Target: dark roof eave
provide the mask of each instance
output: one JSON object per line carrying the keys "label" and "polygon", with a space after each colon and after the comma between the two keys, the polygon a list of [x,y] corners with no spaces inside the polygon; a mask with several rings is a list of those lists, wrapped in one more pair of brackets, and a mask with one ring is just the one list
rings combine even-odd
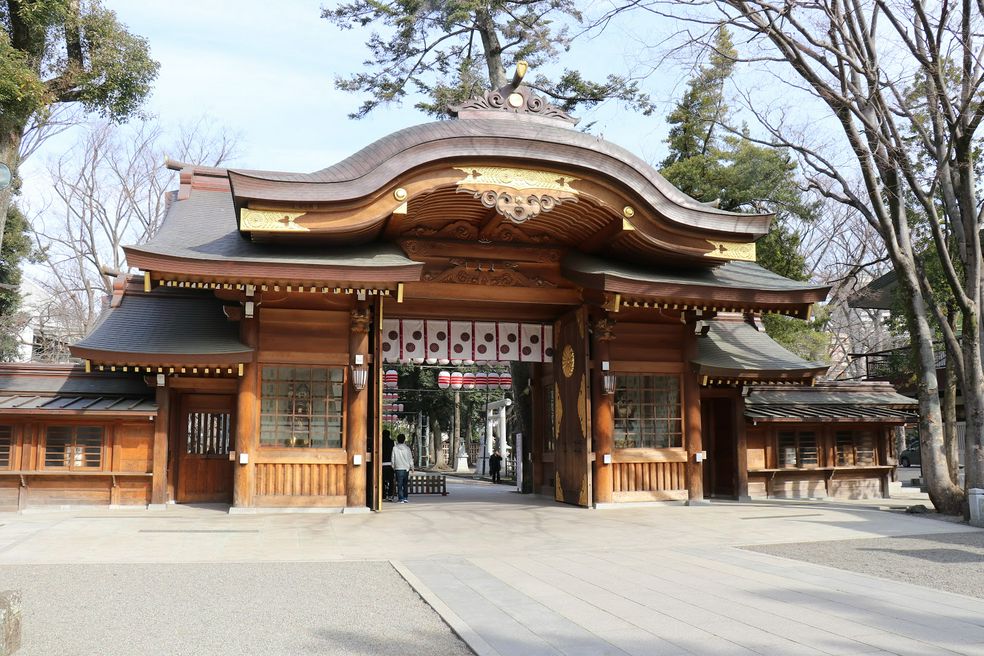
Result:
{"label": "dark roof eave", "polygon": [[797,369],[751,369],[727,368],[706,366],[696,361],[692,361],[693,368],[699,375],[715,377],[746,379],[750,381],[759,380],[792,379],[805,380],[825,373],[829,367],[825,366],[819,366]]}
{"label": "dark roof eave", "polygon": [[214,353],[163,353],[112,351],[101,349],[92,349],[72,344],[69,349],[72,356],[92,361],[98,363],[122,363],[138,365],[167,366],[173,365],[190,366],[225,365],[234,365],[251,360],[254,349],[247,348],[241,351]]}
{"label": "dark roof eave", "polygon": [[784,290],[724,287],[700,284],[658,283],[627,278],[608,273],[585,273],[564,266],[561,271],[566,278],[582,286],[608,292],[634,296],[658,298],[684,298],[707,299],[727,303],[754,303],[778,306],[787,305],[791,308],[798,308],[824,301],[832,287],[828,286],[811,288],[800,290]]}
{"label": "dark roof eave", "polygon": [[15,415],[33,415],[78,416],[101,416],[106,417],[129,416],[140,415],[138,416],[154,415],[158,415],[158,408],[108,410],[63,409],[53,408],[36,407],[34,408],[0,408],[0,416]]}
{"label": "dark roof eave", "polygon": [[322,282],[392,283],[417,281],[422,278],[423,263],[388,266],[358,266],[263,262],[259,261],[230,261],[204,257],[200,259],[173,256],[147,251],[135,246],[125,246],[124,251],[130,264],[140,270],[198,276],[210,276],[221,279],[234,278],[292,280]]}

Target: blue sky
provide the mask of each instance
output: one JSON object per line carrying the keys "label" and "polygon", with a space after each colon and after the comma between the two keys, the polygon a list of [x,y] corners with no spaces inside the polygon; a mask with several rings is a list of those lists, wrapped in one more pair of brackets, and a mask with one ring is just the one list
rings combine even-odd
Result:
{"label": "blue sky", "polygon": [[[368,119],[352,121],[346,115],[359,105],[358,96],[334,89],[335,75],[356,72],[367,54],[363,45],[368,32],[338,29],[320,17],[321,1],[293,0],[274,3],[249,0],[149,1],[104,0],[133,32],[146,37],[162,69],[147,108],[169,126],[193,121],[205,113],[240,135],[242,147],[237,167],[306,171],[326,167],[388,133],[429,119],[409,104],[375,111]],[[662,116],[642,117],[611,102],[598,109],[581,113],[583,121],[596,123],[592,130],[652,161],[662,156],[666,126]],[[586,75],[597,77],[628,70],[638,35],[658,36],[659,25],[641,26],[635,21],[632,34],[623,25],[615,25],[599,39],[581,41],[557,64],[581,69]],[[669,102],[679,91],[677,85],[686,73],[679,70],[666,70],[646,81],[654,96]]]}

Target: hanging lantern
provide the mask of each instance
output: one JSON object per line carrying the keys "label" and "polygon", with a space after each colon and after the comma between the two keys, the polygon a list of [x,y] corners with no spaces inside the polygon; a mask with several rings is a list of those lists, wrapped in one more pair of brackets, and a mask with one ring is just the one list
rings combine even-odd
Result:
{"label": "hanging lantern", "polygon": [[459,372],[453,372],[450,377],[450,387],[455,390],[460,390],[462,386],[463,382],[463,375]]}
{"label": "hanging lantern", "polygon": [[389,392],[383,393],[383,401],[389,402],[398,400],[399,396],[397,393]]}
{"label": "hanging lantern", "polygon": [[480,372],[475,374],[475,385],[476,389],[481,390],[487,389],[488,381],[488,375],[484,372]]}
{"label": "hanging lantern", "polygon": [[447,371],[441,371],[438,375],[437,380],[437,384],[440,389],[446,389],[450,386],[451,382],[451,373]]}
{"label": "hanging lantern", "polygon": [[506,372],[499,375],[499,387],[504,390],[509,390],[512,386],[512,378],[510,373]]}
{"label": "hanging lantern", "polygon": [[421,357],[416,357],[411,359],[411,363],[419,365],[425,363],[425,359]]}
{"label": "hanging lantern", "polygon": [[451,360],[450,360],[446,358],[440,358],[437,363],[443,366],[450,364]]}
{"label": "hanging lantern", "polygon": [[438,363],[438,359],[434,358],[426,358],[425,360],[426,364],[433,365]]}
{"label": "hanging lantern", "polygon": [[390,388],[394,388],[398,386],[399,376],[397,371],[392,369],[385,372],[384,377],[384,386]]}
{"label": "hanging lantern", "polygon": [[488,389],[497,389],[499,386],[499,373],[494,371],[488,373],[486,378]]}
{"label": "hanging lantern", "polygon": [[463,389],[468,390],[474,390],[476,385],[475,376],[474,372],[467,372],[463,374]]}

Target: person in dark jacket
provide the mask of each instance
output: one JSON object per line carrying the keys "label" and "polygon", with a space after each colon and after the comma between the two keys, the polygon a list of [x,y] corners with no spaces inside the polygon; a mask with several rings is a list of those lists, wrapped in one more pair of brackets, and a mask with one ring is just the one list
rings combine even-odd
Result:
{"label": "person in dark jacket", "polygon": [[492,480],[493,483],[497,483],[501,482],[501,478],[500,473],[501,469],[502,457],[497,449],[489,458],[489,467]]}
{"label": "person in dark jacket", "polygon": [[384,430],[382,437],[382,474],[383,496],[386,501],[393,501],[396,493],[395,488],[395,475],[392,463],[392,455],[394,444],[389,430]]}

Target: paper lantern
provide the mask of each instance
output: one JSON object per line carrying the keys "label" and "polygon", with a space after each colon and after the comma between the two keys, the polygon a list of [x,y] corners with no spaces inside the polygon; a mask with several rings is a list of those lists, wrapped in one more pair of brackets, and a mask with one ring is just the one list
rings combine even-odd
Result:
{"label": "paper lantern", "polygon": [[488,379],[488,375],[484,372],[480,372],[475,374],[475,385],[476,389],[481,390],[487,389]]}
{"label": "paper lantern", "polygon": [[510,373],[502,373],[499,377],[499,387],[504,390],[509,390],[512,386],[512,378]]}
{"label": "paper lantern", "polygon": [[460,390],[462,386],[463,382],[463,375],[459,372],[455,372],[451,374],[450,383],[451,388],[455,390]]}
{"label": "paper lantern", "polygon": [[416,358],[411,358],[411,362],[418,365],[423,364],[426,360],[422,357],[414,357]]}
{"label": "paper lantern", "polygon": [[438,360],[437,358],[426,358],[425,361],[427,364],[432,365],[437,364]]}
{"label": "paper lantern", "polygon": [[398,386],[399,378],[398,372],[395,370],[387,370],[384,375],[384,386],[390,388],[394,388]]}
{"label": "paper lantern", "polygon": [[438,358],[438,363],[443,366],[450,364],[450,360],[446,358],[440,358],[439,360]]}
{"label": "paper lantern", "polygon": [[437,380],[437,384],[440,389],[446,389],[450,386],[451,382],[451,373],[447,371],[441,371],[438,375]]}
{"label": "paper lantern", "polygon": [[499,387],[499,373],[494,371],[487,374],[486,383],[489,389],[495,389]]}
{"label": "paper lantern", "polygon": [[389,392],[385,392],[383,395],[383,400],[388,402],[390,401],[394,401],[398,400],[399,396],[397,393]]}
{"label": "paper lantern", "polygon": [[475,374],[472,372],[467,372],[463,374],[463,383],[462,385],[465,390],[475,390]]}

